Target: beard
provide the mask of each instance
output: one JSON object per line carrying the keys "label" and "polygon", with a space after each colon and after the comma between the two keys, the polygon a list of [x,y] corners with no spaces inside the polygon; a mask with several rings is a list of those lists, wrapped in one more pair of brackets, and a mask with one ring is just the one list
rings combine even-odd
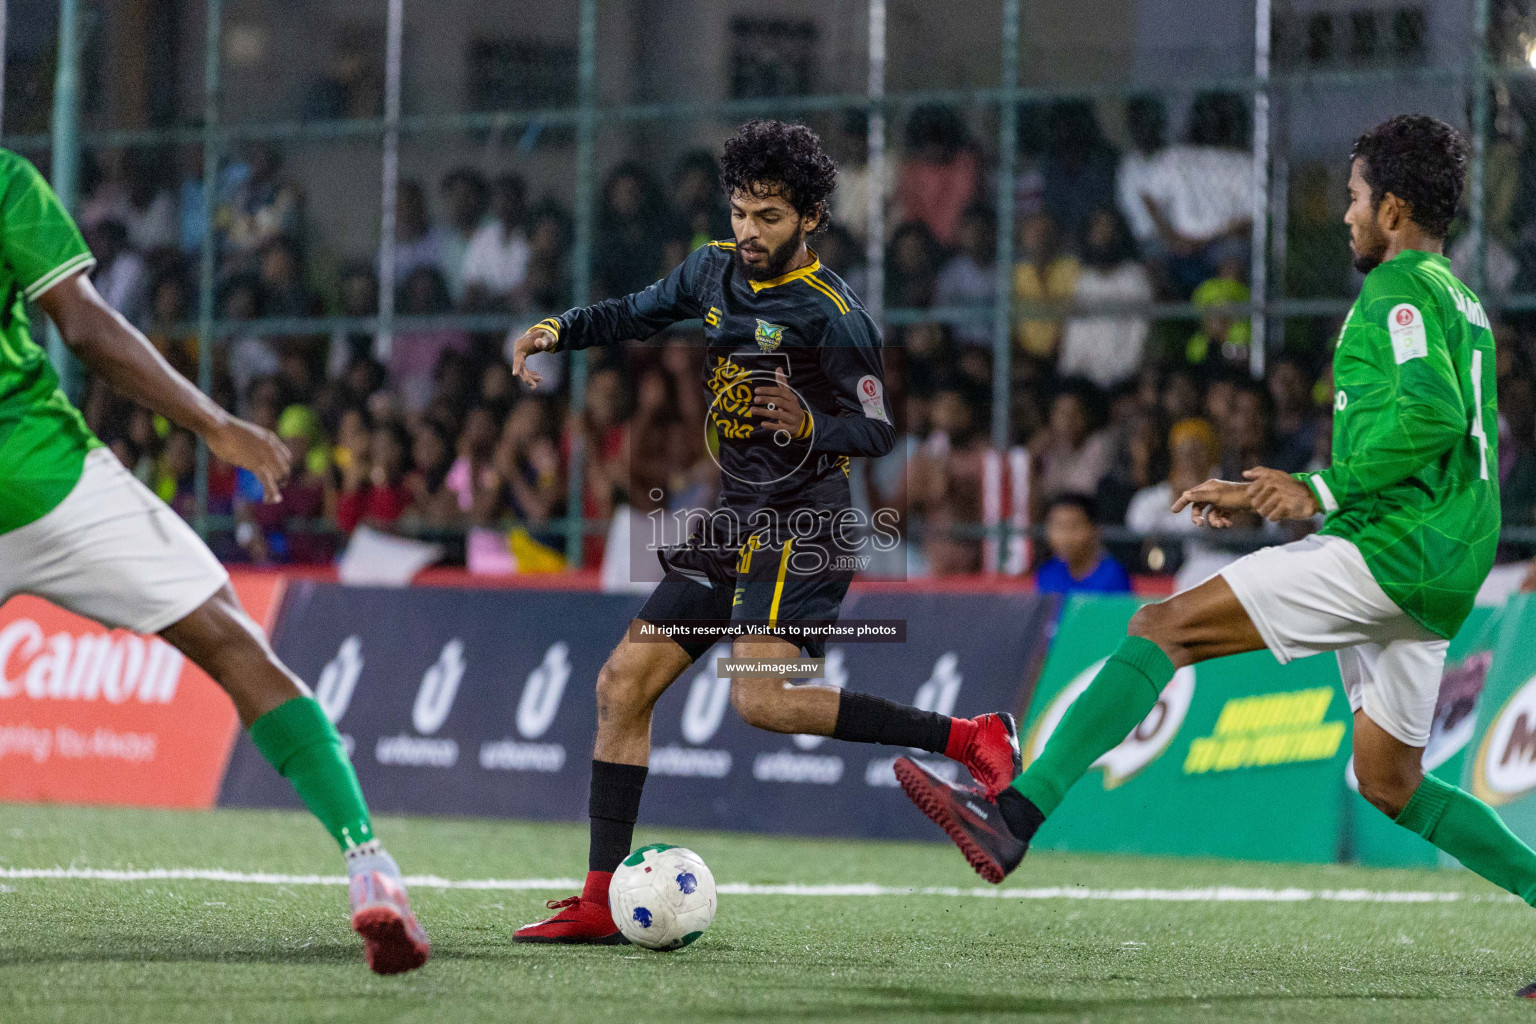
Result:
{"label": "beard", "polygon": [[1388,246],[1387,237],[1372,223],[1367,227],[1362,227],[1359,232],[1359,242],[1352,236],[1350,246],[1352,265],[1358,272],[1365,274],[1379,266],[1383,260]]}
{"label": "beard", "polygon": [[781,276],[803,242],[806,235],[802,229],[796,231],[789,239],[778,247],[767,251],[767,257],[760,266],[755,267],[744,262],[739,244],[736,253],[737,263],[750,280],[765,281]]}

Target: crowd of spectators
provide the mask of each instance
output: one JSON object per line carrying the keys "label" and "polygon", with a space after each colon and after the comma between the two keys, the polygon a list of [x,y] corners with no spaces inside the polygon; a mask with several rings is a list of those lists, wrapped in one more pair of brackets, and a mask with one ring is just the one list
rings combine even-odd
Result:
{"label": "crowd of spectators", "polygon": [[[661,343],[592,353],[584,409],[571,413],[562,356],[543,357],[546,386],[530,394],[505,362],[511,333],[437,325],[437,313],[498,313],[523,326],[571,303],[572,212],[507,168],[493,175],[466,164],[431,182],[408,177],[399,182],[394,266],[398,323],[392,337],[345,328],[327,332],[261,331],[264,318],[373,317],[379,306],[379,270],[372,261],[338,260],[306,224],[304,189],[272,143],[253,143],[222,167],[213,188],[213,238],[203,237],[202,151],[188,146],[178,160],[134,150],[101,154],[89,165],[79,219],[97,258],[96,287],[181,370],[194,377],[203,342],[195,333],[197,260],[204,243],[216,247],[218,334],[211,340],[216,400],[278,433],[293,449],[296,471],[279,504],[263,504],[254,478],[213,462],[208,509],[236,525],[217,534],[221,557],[263,563],[329,561],[358,525],[450,539],[451,557],[465,557],[465,531],[518,531],[530,542],[563,551],[562,519],[574,513],[601,522],[620,508],[694,507],[712,500],[717,477],[704,430],[701,335],[676,331]],[[1139,96],[1126,107],[1128,147],[1112,145],[1088,100],[1027,107],[1020,116],[1013,247],[1009,439],[1031,462],[1030,521],[1050,525],[1038,554],[1059,586],[1124,584],[1127,570],[1199,578],[1233,554],[1167,511],[1173,494],[1210,475],[1232,476],[1257,463],[1295,471],[1327,465],[1332,394],[1328,342],[1338,318],[1311,326],[1258,383],[1248,377],[1248,319],[1223,307],[1247,302],[1252,171],[1246,107],[1236,95],[1209,92],[1193,99],[1181,139],[1171,140],[1163,101]],[[892,455],[854,470],[858,501],[901,508],[905,542],[892,571],[941,575],[980,571],[993,390],[998,186],[981,145],[957,110],[934,105],[911,112],[885,182],[868,180],[858,117],[827,131],[846,151],[831,227],[811,240],[823,263],[863,292],[867,194],[878,187],[886,198],[885,309],[934,311],[887,330],[887,375],[901,441]],[[641,162],[619,163],[600,184],[592,272],[597,298],[644,288],[704,241],[732,231],[712,155],[687,152],[663,180]],[[129,468],[179,510],[191,514],[196,447],[191,436],[132,405],[98,381],[86,384],[86,418]],[[1531,525],[1536,502],[1536,399],[1520,334],[1498,324],[1502,427],[1500,470],[1508,525]],[[1325,176],[1298,169],[1293,234],[1326,254],[1287,271],[1287,287],[1345,298],[1352,283]],[[576,438],[584,452],[581,508],[567,507]],[[1192,302],[1195,316],[1155,319],[1149,303]],[[1100,543],[1097,527],[1129,527],[1149,539]],[[601,558],[602,532],[591,533],[583,556]]]}

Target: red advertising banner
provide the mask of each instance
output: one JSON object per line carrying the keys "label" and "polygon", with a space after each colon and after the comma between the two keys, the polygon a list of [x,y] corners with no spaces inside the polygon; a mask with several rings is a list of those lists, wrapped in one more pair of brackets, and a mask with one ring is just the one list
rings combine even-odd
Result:
{"label": "red advertising banner", "polygon": [[[35,597],[17,596],[0,607],[0,801],[55,802],[201,808],[213,806],[238,729],[237,717],[230,699],[215,682],[163,640],[105,628]],[[248,613],[270,631],[284,581],[276,575],[236,574],[232,582]]]}

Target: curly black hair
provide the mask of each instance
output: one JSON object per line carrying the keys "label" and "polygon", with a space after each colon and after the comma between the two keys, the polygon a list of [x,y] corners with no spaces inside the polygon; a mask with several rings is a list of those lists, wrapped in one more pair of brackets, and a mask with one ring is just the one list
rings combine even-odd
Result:
{"label": "curly black hair", "polygon": [[1411,219],[1430,237],[1444,238],[1459,206],[1468,163],[1468,145],[1464,137],[1448,123],[1427,115],[1399,115],[1379,124],[1355,139],[1350,158],[1362,160],[1362,177],[1370,186],[1373,206],[1378,206],[1388,192],[1409,205]]}
{"label": "curly black hair", "polygon": [[837,170],[833,160],[823,152],[820,138],[805,125],[765,119],[747,122],[725,143],[720,162],[720,181],[728,194],[740,191],[758,198],[780,193],[802,218],[816,215],[819,219],[817,231],[828,225],[828,202],[836,183]]}

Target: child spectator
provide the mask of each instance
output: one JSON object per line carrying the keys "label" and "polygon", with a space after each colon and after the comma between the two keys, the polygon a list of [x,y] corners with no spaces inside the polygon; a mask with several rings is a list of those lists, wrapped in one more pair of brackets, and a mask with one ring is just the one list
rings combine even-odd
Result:
{"label": "child spectator", "polygon": [[454,493],[456,510],[460,518],[469,516],[473,508],[476,489],[481,486],[482,477],[488,471],[497,441],[497,419],[490,406],[478,405],[471,409],[467,415],[457,441],[456,457],[445,478],[445,484]]}
{"label": "child spectator", "polygon": [[719,167],[710,151],[701,149],[685,153],[679,160],[672,177],[672,211],[674,222],[670,233],[685,240],[689,252],[711,240],[730,237],[732,233],[729,212],[723,199],[719,181]]}
{"label": "child spectator", "polygon": [[342,532],[350,534],[360,523],[387,530],[395,524],[412,502],[413,495],[405,480],[407,458],[410,447],[410,436],[399,424],[383,424],[374,428],[369,439],[366,458],[351,458],[342,471],[342,488],[337,507],[337,520]]}
{"label": "child spectator", "polygon": [[1084,494],[1064,493],[1051,500],[1046,519],[1046,539],[1052,557],[1041,566],[1037,574],[1037,588],[1040,593],[1066,595],[1073,593],[1125,593],[1131,590],[1131,582],[1126,569],[1103,548],[1095,520],[1094,500]]}
{"label": "child spectator", "polygon": [[147,312],[150,280],[148,267],[143,257],[130,248],[127,228],[117,220],[107,219],[87,230],[88,241],[98,263],[91,275],[93,282],[105,301],[133,324],[142,326]]}
{"label": "child spectator", "polygon": [[531,213],[529,238],[530,252],[527,281],[528,308],[539,313],[565,310],[571,303],[571,272],[568,260],[571,237],[570,217],[558,203],[546,201],[537,205]]}
{"label": "child spectator", "polygon": [[1079,238],[1086,232],[1093,211],[1113,206],[1118,155],[1103,135],[1092,102],[1085,99],[1065,99],[1052,104],[1046,118],[1046,146],[1042,162],[1042,204],[1066,237]]}
{"label": "child spectator", "polygon": [[[1222,311],[1216,308],[1249,302],[1250,291],[1247,285],[1225,274],[1205,281],[1196,288],[1192,297],[1193,304],[1207,311],[1201,314],[1201,329],[1189,338],[1185,346],[1185,358],[1188,365],[1201,367],[1206,374],[1215,375],[1231,371],[1246,371],[1249,362],[1250,322],[1247,314]],[[1235,266],[1229,265],[1228,270],[1235,273]]]}

